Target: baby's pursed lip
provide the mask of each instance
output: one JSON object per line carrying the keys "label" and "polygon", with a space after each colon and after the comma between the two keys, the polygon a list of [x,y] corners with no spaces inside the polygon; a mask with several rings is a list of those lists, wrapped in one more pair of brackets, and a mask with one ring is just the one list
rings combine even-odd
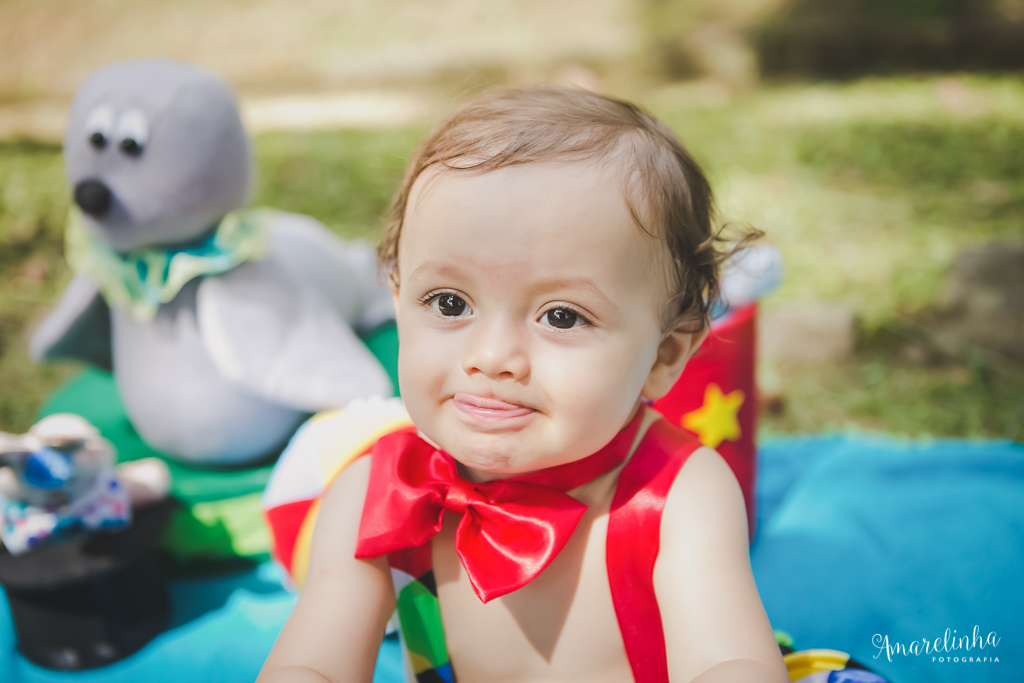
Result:
{"label": "baby's pursed lip", "polygon": [[455,405],[464,412],[479,418],[492,419],[506,419],[523,416],[535,412],[532,408],[512,403],[490,396],[485,396],[464,392],[456,392],[452,398]]}

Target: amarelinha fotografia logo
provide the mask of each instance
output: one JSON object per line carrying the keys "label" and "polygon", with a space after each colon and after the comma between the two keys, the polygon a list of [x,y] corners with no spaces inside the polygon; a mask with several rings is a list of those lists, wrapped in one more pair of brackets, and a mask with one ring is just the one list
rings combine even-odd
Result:
{"label": "amarelinha fotografia logo", "polygon": [[982,635],[979,625],[975,625],[971,634],[958,634],[956,629],[946,628],[943,635],[933,639],[923,638],[906,643],[893,641],[887,634],[876,633],[872,637],[872,646],[878,649],[874,659],[885,656],[888,661],[893,661],[893,656],[925,656],[937,663],[999,663],[999,658],[995,650],[1001,639],[994,630]]}

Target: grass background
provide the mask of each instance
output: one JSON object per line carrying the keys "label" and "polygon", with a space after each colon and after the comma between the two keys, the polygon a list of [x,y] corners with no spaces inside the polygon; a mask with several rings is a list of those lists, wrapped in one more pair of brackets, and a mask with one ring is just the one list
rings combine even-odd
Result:
{"label": "grass background", "polygon": [[[803,301],[830,301],[854,310],[859,329],[856,353],[846,361],[823,364],[762,363],[762,382],[784,398],[761,421],[766,432],[868,429],[918,436],[1024,438],[1024,368],[977,349],[951,357],[932,349],[921,323],[938,300],[944,275],[958,250],[995,239],[1022,240],[1024,227],[1024,81],[1018,76],[869,79],[843,84],[768,85],[736,89],[709,81],[653,88],[637,98],[672,126],[705,167],[718,194],[721,219],[761,227],[783,253],[787,275],[784,285],[764,303],[767,308]],[[71,277],[61,251],[67,200],[59,145],[0,140],[0,430],[25,431],[42,399],[74,369],[68,365],[38,367],[26,357],[27,337]],[[252,202],[313,215],[341,235],[376,238],[385,207],[425,127],[388,130],[267,133],[255,138],[259,172]]]}

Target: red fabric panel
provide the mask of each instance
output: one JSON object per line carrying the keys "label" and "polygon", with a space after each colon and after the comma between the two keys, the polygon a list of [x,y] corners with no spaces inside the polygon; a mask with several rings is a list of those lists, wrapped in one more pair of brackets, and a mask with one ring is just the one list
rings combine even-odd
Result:
{"label": "red fabric panel", "polygon": [[756,516],[754,486],[756,474],[756,456],[757,400],[755,374],[756,362],[756,329],[757,303],[738,308],[722,324],[714,326],[698,353],[690,360],[681,377],[665,397],[655,402],[654,407],[674,425],[680,428],[685,415],[703,406],[707,385],[715,383],[725,395],[737,389],[744,392],[744,400],[739,410],[738,419],[741,432],[738,440],[726,440],[714,446],[731,468],[739,483],[746,504],[749,538],[754,539]]}
{"label": "red fabric panel", "polygon": [[271,534],[276,557],[287,569],[291,573],[294,548],[299,529],[315,499],[311,498],[284,503],[264,511]]}
{"label": "red fabric panel", "polygon": [[653,572],[660,546],[660,523],[668,491],[685,461],[701,444],[683,430],[675,428],[664,419],[652,424],[637,450],[620,475],[610,514],[606,547],[606,558],[611,594],[628,659],[637,683],[669,683],[664,632],[653,584]]}

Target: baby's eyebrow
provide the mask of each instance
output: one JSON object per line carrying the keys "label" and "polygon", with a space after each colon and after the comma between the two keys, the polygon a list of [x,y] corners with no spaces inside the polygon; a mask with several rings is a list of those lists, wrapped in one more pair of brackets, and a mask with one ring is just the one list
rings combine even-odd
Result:
{"label": "baby's eyebrow", "polygon": [[455,279],[467,279],[469,276],[468,271],[456,264],[433,261],[429,261],[422,264],[411,273],[410,279],[413,279],[420,275],[427,273],[438,276]]}
{"label": "baby's eyebrow", "polygon": [[541,280],[531,283],[531,289],[538,291],[546,291],[562,289],[580,289],[585,290],[599,299],[600,303],[614,310],[619,309],[596,285],[593,281],[585,277],[565,277],[563,278],[552,278]]}

